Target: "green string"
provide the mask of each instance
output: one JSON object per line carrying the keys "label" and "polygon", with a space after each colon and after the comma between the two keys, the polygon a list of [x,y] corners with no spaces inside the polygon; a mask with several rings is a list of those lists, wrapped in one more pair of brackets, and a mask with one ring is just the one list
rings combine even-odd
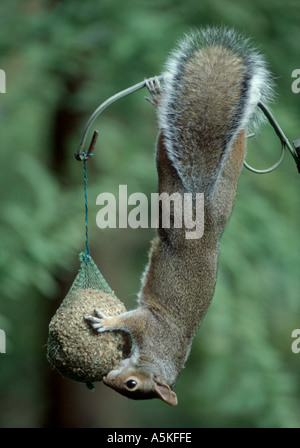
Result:
{"label": "green string", "polygon": [[87,188],[87,170],[86,163],[87,161],[86,156],[92,156],[92,154],[85,154],[85,156],[83,160],[83,164],[84,182],[84,189],[85,209],[85,257],[84,261],[87,262],[90,257],[90,251],[88,239],[88,209]]}

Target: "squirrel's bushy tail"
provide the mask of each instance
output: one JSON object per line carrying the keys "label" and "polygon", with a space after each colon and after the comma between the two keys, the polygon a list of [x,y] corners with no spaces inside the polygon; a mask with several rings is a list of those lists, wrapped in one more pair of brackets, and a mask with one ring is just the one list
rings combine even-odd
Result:
{"label": "squirrel's bushy tail", "polygon": [[162,98],[158,110],[159,123],[163,133],[168,156],[179,175],[186,191],[194,191],[211,192],[218,173],[234,140],[241,130],[259,121],[259,112],[256,106],[260,100],[266,101],[272,91],[271,84],[271,76],[267,69],[264,59],[250,46],[249,41],[232,30],[213,28],[207,28],[187,35],[167,60],[164,77]]}

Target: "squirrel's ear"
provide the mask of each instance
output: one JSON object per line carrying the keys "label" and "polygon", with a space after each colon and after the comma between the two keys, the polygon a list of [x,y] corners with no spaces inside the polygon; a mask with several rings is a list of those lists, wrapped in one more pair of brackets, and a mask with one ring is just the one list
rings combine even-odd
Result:
{"label": "squirrel's ear", "polygon": [[176,394],[172,391],[168,384],[163,380],[156,377],[155,377],[153,381],[154,383],[154,389],[157,395],[158,396],[156,397],[161,399],[168,404],[172,406],[176,406],[178,402]]}

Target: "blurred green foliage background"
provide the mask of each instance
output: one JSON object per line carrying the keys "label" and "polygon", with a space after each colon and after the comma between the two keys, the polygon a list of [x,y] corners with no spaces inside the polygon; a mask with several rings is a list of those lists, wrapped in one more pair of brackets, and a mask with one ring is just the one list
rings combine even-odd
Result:
{"label": "blurred green foliage background", "polygon": [[[1,217],[0,277],[1,281],[0,326],[7,334],[7,354],[0,354],[0,427],[300,427],[300,356],[291,351],[292,329],[300,328],[299,271],[299,194],[300,178],[293,159],[287,154],[281,167],[272,174],[261,176],[242,170],[233,216],[222,239],[218,281],[213,302],[194,341],[191,355],[176,387],[179,405],[173,409],[159,401],[133,402],[100,384],[92,394],[83,385],[63,378],[50,368],[45,356],[49,321],[72,283],[79,267],[78,254],[84,247],[84,210],[82,165],[73,158],[87,119],[97,106],[111,95],[148,77],[161,73],[168,52],[185,32],[207,24],[232,26],[248,35],[266,56],[276,81],[276,95],[272,110],[290,140],[300,137],[300,96],[291,92],[292,70],[299,68],[300,4],[295,0],[224,0],[85,0],[26,0],[2,0],[0,7],[0,68],[6,72],[6,94],[0,94]],[[100,231],[96,225],[96,198],[99,193],[109,191],[117,194],[119,184],[128,184],[128,192],[154,193],[157,184],[154,155],[157,126],[154,108],[144,101],[145,91],[141,91],[109,107],[95,125],[100,133],[94,158],[88,163],[90,221],[90,244],[93,257],[108,282],[128,308],[134,308],[153,230],[110,229]],[[247,160],[261,169],[273,164],[280,152],[280,144],[269,125],[265,125],[257,138],[249,140]]]}

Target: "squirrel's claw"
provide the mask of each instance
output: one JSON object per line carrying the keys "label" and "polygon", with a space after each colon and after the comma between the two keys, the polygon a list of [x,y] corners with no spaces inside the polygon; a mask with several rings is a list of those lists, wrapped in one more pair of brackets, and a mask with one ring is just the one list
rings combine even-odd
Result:
{"label": "squirrel's claw", "polygon": [[145,79],[145,84],[148,90],[151,95],[151,97],[145,97],[146,100],[156,107],[157,106],[158,106],[160,100],[161,90],[160,82],[157,76],[154,77],[146,80]]}
{"label": "squirrel's claw", "polygon": [[93,329],[97,331],[97,332],[101,332],[106,331],[106,329],[103,323],[103,318],[104,320],[105,316],[100,310],[96,308],[94,311],[95,311],[95,314],[99,317],[89,316],[84,316],[84,319],[90,322]]}
{"label": "squirrel's claw", "polygon": [[95,308],[94,311],[96,315],[100,318],[105,318],[106,316],[97,308]]}

